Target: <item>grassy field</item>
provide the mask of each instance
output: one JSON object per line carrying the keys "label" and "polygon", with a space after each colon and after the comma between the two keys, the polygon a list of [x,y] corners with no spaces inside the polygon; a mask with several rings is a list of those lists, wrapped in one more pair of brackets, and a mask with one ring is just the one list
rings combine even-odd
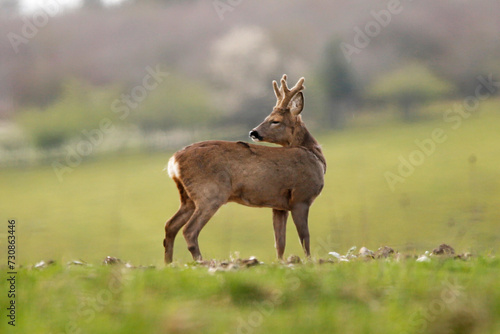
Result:
{"label": "grassy field", "polygon": [[[315,135],[323,146],[328,164],[325,189],[311,209],[310,220],[313,259],[328,258],[328,251],[344,253],[353,245],[374,249],[386,244],[406,254],[420,254],[443,243],[451,244],[458,251],[480,255],[469,261],[437,260],[431,263],[381,261],[299,266],[295,270],[274,264],[275,254],[270,210],[248,208],[233,204],[223,207],[200,234],[200,247],[205,258],[227,259],[231,256],[255,257],[268,264],[236,272],[209,274],[206,268],[183,267],[191,258],[181,234],[176,241],[174,257],[178,267],[162,268],[163,223],[178,209],[178,193],[173,183],[162,170],[171,153],[151,153],[131,154],[86,161],[59,180],[50,166],[0,170],[0,210],[4,228],[0,232],[0,247],[5,250],[7,219],[16,219],[17,264],[25,266],[18,275],[19,333],[77,333],[65,326],[75,326],[81,333],[146,332],[171,333],[233,333],[303,332],[376,333],[445,333],[446,326],[469,326],[479,333],[500,333],[499,261],[489,257],[497,252],[500,238],[500,101],[483,101],[480,111],[458,124],[444,121],[438,114],[450,106],[441,105],[429,120],[405,124],[384,120],[385,115],[377,115],[369,122],[365,119],[354,120],[355,126],[343,131]],[[124,271],[99,265],[108,254],[139,265],[154,265],[160,269]],[[388,172],[396,176],[401,159],[417,163],[391,187],[386,178]],[[290,221],[286,254],[302,255],[294,226]],[[42,271],[26,269],[40,260],[55,260],[57,264]],[[65,262],[81,258],[94,266],[90,268],[66,268]],[[453,299],[445,288],[450,279],[460,285],[459,294]],[[6,263],[6,250],[0,253],[1,267]],[[436,129],[441,129],[438,143],[433,138]],[[457,329],[451,333],[470,333],[474,331]],[[118,274],[118,288],[110,288]],[[6,281],[2,279],[2,291],[7,291]]]}
{"label": "grassy field", "polygon": [[[500,236],[500,150],[498,126],[500,119],[500,101],[485,101],[480,112],[467,119],[455,130],[441,119],[408,124],[394,123],[366,126],[360,124],[348,130],[317,136],[323,146],[328,163],[324,191],[311,208],[310,223],[313,256],[322,258],[330,251],[344,252],[354,245],[375,249],[385,244],[404,252],[423,252],[444,242],[450,244],[460,251],[487,252],[496,249]],[[51,166],[21,169],[0,169],[0,211],[4,220],[17,219],[19,261],[24,264],[51,259],[64,262],[79,258],[91,262],[101,261],[108,254],[134,263],[160,265],[162,261],[163,224],[177,210],[179,203],[177,189],[163,170],[171,153],[136,154],[83,162],[59,182]],[[205,258],[227,259],[232,252],[239,252],[242,257],[257,256],[261,261],[269,262],[275,259],[271,211],[230,204],[221,209],[200,234],[200,246]],[[447,137],[411,174],[391,190],[384,175],[387,171],[397,175],[400,156],[407,160],[418,148],[414,142],[428,139],[435,128],[442,128]],[[286,254],[302,255],[295,228],[290,221]],[[175,245],[174,258],[181,262],[192,260],[180,234]],[[475,157],[476,162],[470,163],[471,156]]]}
{"label": "grassy field", "polygon": [[[4,315],[0,328],[10,333],[260,333],[398,333],[500,333],[500,260],[480,257],[468,261],[435,259],[430,263],[419,263],[412,259],[400,262],[381,260],[315,265],[298,265],[293,268],[276,265],[264,265],[228,272],[209,273],[205,267],[183,267],[156,269],[125,269],[121,267],[94,266],[90,268],[55,265],[42,270],[23,269],[19,271],[17,315],[16,329],[8,328]],[[3,292],[8,289],[6,281],[2,279],[0,287]],[[2,301],[2,310],[8,305]]]}

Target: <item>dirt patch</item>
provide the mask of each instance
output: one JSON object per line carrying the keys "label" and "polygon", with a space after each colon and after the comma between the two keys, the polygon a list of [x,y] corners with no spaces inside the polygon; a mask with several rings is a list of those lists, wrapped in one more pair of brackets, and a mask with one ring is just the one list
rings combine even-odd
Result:
{"label": "dirt patch", "polygon": [[435,248],[432,252],[433,255],[455,255],[455,251],[454,248],[449,245],[445,244],[441,244],[439,247]]}
{"label": "dirt patch", "polygon": [[375,253],[375,257],[378,259],[382,258],[386,258],[394,256],[396,253],[393,248],[392,248],[388,246],[382,246],[384,247],[380,247]]}

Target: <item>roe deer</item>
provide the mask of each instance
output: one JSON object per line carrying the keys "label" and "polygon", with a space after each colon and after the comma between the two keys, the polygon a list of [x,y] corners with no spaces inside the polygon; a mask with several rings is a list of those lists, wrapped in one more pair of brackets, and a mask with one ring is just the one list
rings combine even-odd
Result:
{"label": "roe deer", "polygon": [[168,174],[175,182],[179,191],[181,204],[179,210],[165,223],[165,263],[172,263],[174,240],[179,230],[184,226],[183,232],[188,248],[194,260],[202,260],[198,242],[198,238],[200,231],[222,205],[228,202],[234,202],[248,206],[272,208],[276,250],[278,259],[283,259],[286,237],[286,222],[290,210],[306,257],[310,257],[310,247],[308,223],[308,214],[310,206],[323,188],[326,169],[326,162],[318,143],[307,130],[300,115],[304,105],[304,99],[302,94],[304,78],[301,78],[293,88],[289,89],[286,82],[287,76],[283,75],[280,88],[274,80],[273,87],[278,102],[271,113],[263,122],[250,132],[251,140],[275,143],[283,147],[271,147],[240,142],[216,141],[206,141],[193,144],[182,149],[173,155],[168,164]]}

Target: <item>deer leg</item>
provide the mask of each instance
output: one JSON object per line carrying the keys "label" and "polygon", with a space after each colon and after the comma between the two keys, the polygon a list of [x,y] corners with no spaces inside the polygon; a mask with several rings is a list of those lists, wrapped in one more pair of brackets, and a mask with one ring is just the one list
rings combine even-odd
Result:
{"label": "deer leg", "polygon": [[183,232],[188,248],[191,253],[193,258],[195,261],[202,260],[202,258],[198,243],[198,237],[201,230],[219,208],[222,204],[213,205],[209,206],[210,207],[196,205],[196,209],[184,228]]}
{"label": "deer leg", "polygon": [[273,209],[273,222],[275,238],[275,245],[278,259],[282,261],[283,257],[286,241],[286,224],[288,216],[288,211]]}
{"label": "deer leg", "polygon": [[195,206],[192,200],[189,199],[181,203],[181,206],[175,215],[166,222],[165,227],[165,238],[163,244],[165,249],[165,253],[164,257],[165,263],[171,263],[173,260],[174,241],[177,234],[180,229],[187,223],[189,219],[193,214],[195,210]]}
{"label": "deer leg", "polygon": [[303,203],[296,204],[291,211],[292,213],[292,217],[296,227],[302,247],[307,258],[311,257],[310,256],[310,238],[308,226],[308,221],[309,205]]}

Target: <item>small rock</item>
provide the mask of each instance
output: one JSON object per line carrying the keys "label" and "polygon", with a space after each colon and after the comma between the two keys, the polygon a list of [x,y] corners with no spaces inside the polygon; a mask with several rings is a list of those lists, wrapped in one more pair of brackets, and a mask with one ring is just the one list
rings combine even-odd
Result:
{"label": "small rock", "polygon": [[290,255],[287,259],[287,263],[290,264],[297,264],[301,263],[301,260],[299,256],[295,255]]}
{"label": "small rock", "polygon": [[367,248],[366,247],[362,247],[359,251],[359,255],[363,257],[373,258],[375,257],[375,253]]}
{"label": "small rock", "polygon": [[349,259],[347,257],[336,252],[329,252],[328,254],[333,256],[341,262],[349,262]]}
{"label": "small rock", "polygon": [[[247,267],[256,266],[254,265],[259,265],[260,263],[257,259],[257,258],[253,256],[248,259],[245,259],[241,260],[241,264]],[[299,260],[300,262],[300,259]]]}
{"label": "small rock", "polygon": [[431,262],[431,260],[428,256],[424,255],[420,255],[422,256],[418,257],[416,261],[419,262]]}
{"label": "small rock", "polygon": [[331,255],[340,260],[341,258],[340,254],[336,252],[330,252],[327,254]]}
{"label": "small rock", "polygon": [[377,259],[382,258],[387,258],[392,255],[396,253],[395,252],[393,248],[386,246],[382,247],[380,247],[375,254],[375,255]]}
{"label": "small rock", "polygon": [[107,256],[103,261],[103,265],[111,265],[122,264],[122,261],[119,259],[115,257]]}
{"label": "small rock", "polygon": [[424,255],[419,256],[416,261],[419,262],[431,262],[431,260],[429,256],[428,257],[429,253],[427,250]]}
{"label": "small rock", "polygon": [[38,269],[43,269],[49,266],[50,265],[55,264],[55,261],[53,260],[44,261],[42,260],[34,265],[33,268]]}
{"label": "small rock", "polygon": [[454,249],[449,245],[445,244],[441,244],[438,248],[435,248],[432,252],[433,255],[454,255],[455,253]]}
{"label": "small rock", "polygon": [[78,260],[74,260],[69,262],[65,265],[70,266],[88,266],[88,263],[84,262],[86,261]]}

